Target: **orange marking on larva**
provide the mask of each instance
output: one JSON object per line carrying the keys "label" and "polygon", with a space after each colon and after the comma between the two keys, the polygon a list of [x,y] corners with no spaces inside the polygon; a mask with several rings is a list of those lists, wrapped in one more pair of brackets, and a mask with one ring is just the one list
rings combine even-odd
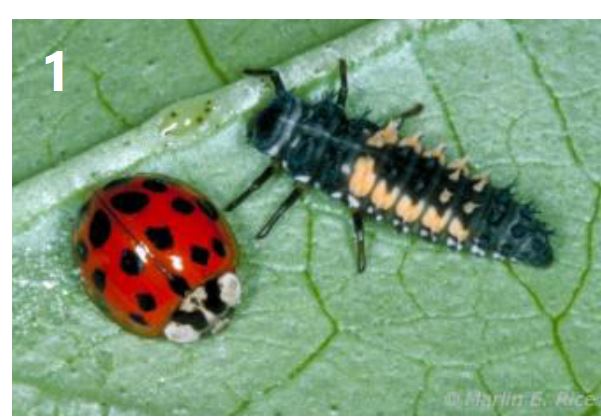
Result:
{"label": "orange marking on larva", "polygon": [[396,206],[396,214],[403,220],[408,223],[416,221],[420,216],[423,211],[424,207],[423,201],[421,201],[414,203],[411,198],[404,194],[399,201]]}
{"label": "orange marking on larva", "polygon": [[375,162],[372,157],[362,156],[357,159],[354,165],[349,183],[349,189],[354,196],[359,197],[363,197],[368,195],[372,189],[376,181],[376,175],[374,170],[375,166]]}
{"label": "orange marking on larva", "polygon": [[367,141],[367,144],[374,147],[380,148],[386,145],[395,145],[398,141],[398,122],[390,121],[385,128],[382,129],[373,134]]}
{"label": "orange marking on larva", "polygon": [[458,218],[455,218],[451,220],[448,231],[457,241],[461,242],[466,240],[469,236],[469,232]]}
{"label": "orange marking on larva", "polygon": [[467,214],[470,214],[480,205],[472,202],[468,202],[463,205],[463,212]]}
{"label": "orange marking on larva", "polygon": [[445,188],[441,193],[439,196],[439,199],[441,203],[448,203],[450,200],[452,196],[452,192]]}
{"label": "orange marking on larva", "polygon": [[451,217],[451,210],[447,210],[441,217],[435,207],[431,206],[426,211],[424,215],[421,220],[422,226],[429,228],[432,233],[438,233],[442,231]]}
{"label": "orange marking on larva", "polygon": [[468,164],[468,160],[467,156],[462,158],[454,161],[449,164],[449,168],[453,169],[467,175],[469,172],[467,164]]}
{"label": "orange marking on larva", "polygon": [[399,195],[400,191],[397,187],[394,187],[389,193],[387,184],[385,180],[380,180],[377,184],[373,191],[371,195],[371,200],[375,207],[381,209],[386,210],[392,207],[396,201]]}
{"label": "orange marking on larva", "polygon": [[476,177],[474,179],[479,181],[473,185],[473,190],[477,192],[482,192],[485,186],[488,184],[490,180],[488,175],[483,175]]}
{"label": "orange marking on larva", "polygon": [[421,154],[423,148],[421,142],[421,136],[419,135],[414,135],[416,136],[411,136],[403,138],[400,142],[401,147],[402,146],[406,146],[412,148],[416,153]]}
{"label": "orange marking on larva", "polygon": [[445,161],[445,154],[446,146],[443,144],[441,144],[432,150],[428,151],[426,151],[424,155],[428,157],[432,157],[439,161],[443,165]]}

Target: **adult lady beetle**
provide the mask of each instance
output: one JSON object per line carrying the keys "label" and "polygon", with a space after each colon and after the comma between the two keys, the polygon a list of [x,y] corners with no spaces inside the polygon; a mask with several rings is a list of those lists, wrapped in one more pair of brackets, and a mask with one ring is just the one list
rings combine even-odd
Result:
{"label": "adult lady beetle", "polygon": [[235,272],[236,258],[235,240],[226,222],[207,197],[180,183],[166,177],[138,175],[114,180],[96,192],[81,208],[80,217],[73,234],[73,243],[80,266],[85,290],[94,301],[106,308],[111,316],[126,329],[145,336],[156,336],[163,334],[174,342],[187,342],[195,340],[205,333],[219,331],[227,323],[230,310],[239,303],[241,288]]}
{"label": "adult lady beetle", "polygon": [[418,136],[399,137],[399,130],[405,119],[421,112],[422,106],[418,105],[402,113],[396,121],[380,126],[364,118],[350,118],[345,112],[347,93],[346,61],[340,60],[341,86],[336,96],[330,95],[315,103],[307,103],[286,90],[278,72],[270,69],[245,70],[245,74],[269,77],[275,87],[276,96],[249,125],[250,142],[260,151],[271,157],[273,162],[245,191],[227,206],[225,210],[232,210],[268,180],[280,166],[296,180],[294,189],[259,231],[257,238],[264,238],[280,218],[303,194],[308,186],[315,187],[342,201],[351,208],[357,245],[357,271],[365,270],[363,222],[365,215],[389,222],[402,232],[414,233],[424,238],[445,243],[454,250],[468,249],[476,255],[491,255],[496,258],[506,258],[539,267],[551,265],[553,254],[549,239],[550,231],[544,223],[535,218],[535,211],[531,205],[517,202],[509,188],[498,188],[491,185],[486,176],[470,177],[465,158],[446,165],[443,149],[425,150]]}

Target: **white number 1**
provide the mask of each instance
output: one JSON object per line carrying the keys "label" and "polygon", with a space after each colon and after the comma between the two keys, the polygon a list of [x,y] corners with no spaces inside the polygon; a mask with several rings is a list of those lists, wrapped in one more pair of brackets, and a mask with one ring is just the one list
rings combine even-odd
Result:
{"label": "white number 1", "polygon": [[53,63],[53,91],[63,91],[63,51],[56,51],[45,58],[45,63],[48,64]]}

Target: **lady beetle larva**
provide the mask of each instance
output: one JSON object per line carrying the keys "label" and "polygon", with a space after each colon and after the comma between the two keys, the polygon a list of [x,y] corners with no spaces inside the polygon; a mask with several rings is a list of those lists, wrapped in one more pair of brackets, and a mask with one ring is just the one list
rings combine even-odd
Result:
{"label": "lady beetle larva", "polygon": [[419,113],[423,109],[420,104],[400,114],[399,118],[382,127],[364,118],[351,118],[345,112],[347,89],[346,62],[340,60],[341,86],[336,96],[331,95],[315,103],[303,101],[286,89],[277,71],[270,69],[245,70],[248,75],[269,77],[274,85],[276,96],[249,125],[250,142],[260,151],[271,157],[273,162],[246,190],[225,208],[231,210],[262,185],[281,167],[295,179],[295,187],[260,230],[256,238],[264,238],[280,218],[303,194],[308,186],[317,188],[347,204],[351,208],[357,246],[357,269],[362,272],[365,267],[363,221],[365,216],[388,221],[400,231],[413,233],[433,241],[443,242],[456,250],[467,249],[478,256],[488,255],[502,259],[506,258],[539,267],[548,266],[554,260],[549,240],[550,230],[536,218],[532,205],[517,202],[509,188],[498,188],[490,184],[486,176],[470,177],[465,158],[446,165],[443,149],[424,150],[418,136],[399,137],[398,133],[405,119]]}
{"label": "lady beetle larva", "polygon": [[172,341],[187,342],[195,340],[205,333],[219,331],[228,322],[228,315],[239,302],[241,287],[235,272],[236,258],[235,240],[226,222],[207,197],[180,183],[166,177],[138,175],[114,180],[95,193],[81,208],[80,217],[73,234],[73,242],[86,292],[98,304],[105,307],[113,318],[126,329],[143,336],[156,336],[163,334]]}

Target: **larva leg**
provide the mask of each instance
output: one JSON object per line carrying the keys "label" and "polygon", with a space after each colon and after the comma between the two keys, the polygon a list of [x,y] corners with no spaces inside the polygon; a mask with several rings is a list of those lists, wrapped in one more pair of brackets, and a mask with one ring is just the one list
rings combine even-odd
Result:
{"label": "larva leg", "polygon": [[271,69],[246,69],[242,72],[247,75],[258,76],[265,76],[269,77],[274,85],[276,92],[278,95],[286,93],[287,91],[282,80],[280,75],[278,71]]}
{"label": "larva leg", "polygon": [[297,185],[293,190],[288,196],[272,214],[267,221],[255,236],[256,239],[261,239],[266,237],[274,226],[284,214],[284,213],[294,205],[303,194],[304,189]]}
{"label": "larva leg", "polygon": [[337,96],[337,104],[344,108],[346,103],[348,92],[347,69],[347,65],[345,59],[340,59],[339,62],[340,86]]}
{"label": "larva leg", "polygon": [[234,199],[225,207],[224,211],[230,211],[234,209],[242,203],[247,198],[258,189],[274,174],[276,167],[272,164],[265,169],[243,192]]}
{"label": "larva leg", "polygon": [[356,252],[357,270],[360,274],[365,270],[366,266],[365,248],[364,239],[364,226],[363,217],[362,213],[358,212],[353,212],[353,223],[355,236],[356,246]]}

